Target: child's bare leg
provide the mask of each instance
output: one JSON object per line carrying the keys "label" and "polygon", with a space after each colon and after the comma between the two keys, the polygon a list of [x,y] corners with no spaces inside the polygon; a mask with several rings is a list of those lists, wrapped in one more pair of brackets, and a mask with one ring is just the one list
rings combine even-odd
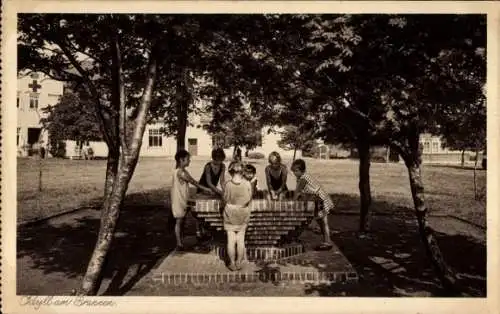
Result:
{"label": "child's bare leg", "polygon": [[195,219],[196,223],[196,236],[199,242],[200,241],[204,241],[208,239],[209,235],[206,229],[203,224],[199,219]]}
{"label": "child's bare leg", "polygon": [[239,266],[240,266],[244,259],[246,254],[245,253],[246,250],[245,245],[244,238],[245,240],[245,230],[241,230],[243,231],[239,231],[236,235],[237,255],[237,260],[236,264]]}
{"label": "child's bare leg", "polygon": [[230,265],[234,265],[236,260],[236,250],[235,245],[236,247],[237,234],[233,231],[227,231],[227,250],[230,263]]}
{"label": "child's bare leg", "polygon": [[196,233],[197,238],[201,238],[202,234],[202,229],[201,222],[197,219],[195,219]]}
{"label": "child's bare leg", "polygon": [[183,246],[182,239],[182,231],[184,218],[176,218],[175,231],[175,235],[178,248]]}
{"label": "child's bare leg", "polygon": [[321,229],[325,243],[331,243],[332,241],[330,235],[330,231],[328,221],[328,216],[326,215],[318,221],[318,223]]}
{"label": "child's bare leg", "polygon": [[278,195],[277,199],[281,201],[285,199],[285,192],[283,191],[284,192],[280,192]]}
{"label": "child's bare leg", "polygon": [[272,199],[272,194],[270,190],[266,193],[266,197],[268,201],[271,201]]}

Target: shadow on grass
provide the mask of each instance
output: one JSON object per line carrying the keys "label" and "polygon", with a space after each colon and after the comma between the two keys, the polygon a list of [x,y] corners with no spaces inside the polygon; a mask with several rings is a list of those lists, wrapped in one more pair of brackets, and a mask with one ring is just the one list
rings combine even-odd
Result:
{"label": "shadow on grass", "polygon": [[[333,232],[332,239],[360,275],[360,283],[353,285],[310,285],[305,292],[309,294],[316,293],[323,296],[345,295],[374,297],[407,296],[451,296],[441,286],[427,256],[421,241],[413,208],[403,206],[387,201],[373,199],[371,207],[372,216],[371,223],[371,231],[366,238],[359,238],[359,196],[352,194],[331,194],[337,206],[328,219]],[[487,257],[485,244],[471,236],[454,232],[466,223],[450,217],[441,217],[438,223],[433,223],[435,235],[446,262],[459,275],[459,285],[462,292],[469,296],[486,296],[486,263]],[[320,260],[304,264],[319,269]],[[307,243],[312,241],[308,239],[301,239]]]}
{"label": "shadow on grass", "polygon": [[[128,195],[122,210],[108,257],[103,272],[104,280],[110,283],[104,291],[98,293],[105,295],[122,295],[128,291],[144,276],[175,248],[175,238],[173,234],[174,222],[169,210],[165,206],[165,190],[156,190],[146,193],[149,200],[162,199],[162,202],[150,203],[145,207],[143,200],[143,193]],[[96,211],[80,218],[58,217],[58,223],[47,222],[19,227],[17,231],[17,258],[29,257],[34,268],[42,270],[45,274],[56,273],[62,273],[64,277],[70,279],[81,278],[84,274],[93,250],[99,229],[99,212]],[[194,233],[193,219],[187,219],[186,233]],[[18,293],[22,293],[24,283],[19,281],[19,273],[24,269],[18,269]],[[68,295],[72,291],[57,291],[62,295]]]}
{"label": "shadow on grass", "polygon": [[[322,296],[330,296],[339,295],[340,291],[349,296],[370,297],[415,296],[434,296],[443,297],[452,295],[443,290],[426,255],[414,219],[391,216],[374,216],[372,223],[374,231],[366,238],[360,239],[357,232],[357,217],[351,216],[333,216],[330,223],[333,229],[337,231],[331,238],[360,275],[359,284],[355,285],[348,285],[343,288],[333,285],[320,285],[310,286],[305,292],[309,294],[316,293]],[[435,231],[436,237],[445,260],[448,264],[459,276],[459,284],[462,292],[469,296],[486,297],[486,249],[485,245],[470,237],[463,235],[452,235]]]}
{"label": "shadow on grass", "polygon": [[[413,208],[401,205],[396,203],[398,197],[389,197],[385,200],[381,200],[380,197],[372,197],[372,202],[370,206],[370,213],[375,214],[394,214],[406,216],[413,216],[414,212]],[[359,214],[360,210],[360,198],[358,194],[347,194],[344,193],[340,194],[330,194],[330,196],[334,202],[336,208],[332,212],[333,215],[335,212]],[[386,201],[389,200],[394,202]]]}
{"label": "shadow on grass", "polygon": [[[360,275],[360,284],[346,286],[332,285],[316,285],[307,287],[304,293],[316,293],[322,296],[346,295],[355,296],[402,296],[419,294],[437,296],[445,296],[425,255],[411,210],[375,200],[373,208],[398,214],[373,217],[371,235],[363,240],[358,237],[358,217],[354,215],[331,214],[330,219],[331,229],[335,232],[332,239]],[[141,193],[130,194],[127,198],[118,223],[116,233],[104,270],[104,278],[110,283],[103,286],[100,295],[124,295],[142,278],[161,262],[175,246],[175,239],[173,235],[173,220],[165,202],[169,190],[159,189]],[[32,267],[42,270],[45,274],[62,273],[67,278],[82,278],[94,247],[99,227],[99,211],[93,214],[73,219],[60,217],[58,224],[46,222],[18,228],[17,249],[18,258],[29,257],[32,261]],[[460,283],[470,295],[486,296],[486,246],[464,235],[451,235],[435,232],[445,259],[461,276]],[[360,199],[355,195],[334,195],[340,211],[358,209]],[[194,219],[187,219],[186,234],[195,234]],[[262,271],[272,273],[277,270],[264,267]],[[22,289],[24,283],[18,279],[18,292]],[[310,265],[319,269],[319,264],[313,261]],[[62,295],[70,294],[70,291],[58,291]],[[404,211],[409,215],[401,216]]]}

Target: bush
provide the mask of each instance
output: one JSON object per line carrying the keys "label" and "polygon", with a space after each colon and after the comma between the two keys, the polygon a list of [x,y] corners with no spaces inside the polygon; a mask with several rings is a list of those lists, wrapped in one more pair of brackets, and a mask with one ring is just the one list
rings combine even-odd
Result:
{"label": "bush", "polygon": [[265,155],[261,153],[257,152],[251,152],[248,154],[248,158],[253,159],[264,159],[265,157]]}

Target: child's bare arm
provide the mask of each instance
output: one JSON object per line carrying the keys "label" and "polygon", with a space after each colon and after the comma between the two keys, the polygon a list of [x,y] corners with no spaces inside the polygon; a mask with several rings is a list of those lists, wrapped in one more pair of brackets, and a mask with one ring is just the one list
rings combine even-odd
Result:
{"label": "child's bare arm", "polygon": [[286,186],[287,180],[288,171],[285,165],[282,165],[282,171],[283,175],[282,180],[284,181],[282,181],[280,189],[277,191],[280,193],[284,191]]}
{"label": "child's bare arm", "polygon": [[212,184],[212,180],[210,168],[210,164],[207,164],[204,169],[204,174],[206,177],[206,182],[211,193],[212,192],[213,192],[222,196],[222,191],[220,191],[217,187]]}
{"label": "child's bare arm", "polygon": [[225,177],[226,167],[224,163],[220,166],[222,167],[221,172],[220,178],[219,180],[221,187],[225,187],[226,180]]}
{"label": "child's bare arm", "polygon": [[269,193],[270,192],[272,191],[271,183],[271,179],[270,174],[269,167],[268,165],[265,169],[266,183]]}
{"label": "child's bare arm", "polygon": [[301,179],[299,179],[297,183],[297,185],[293,198],[294,201],[298,200],[299,196],[301,196],[306,183],[305,180]]}
{"label": "child's bare arm", "polygon": [[252,195],[255,195],[257,191],[257,181],[255,180],[251,183],[252,187]]}
{"label": "child's bare arm", "polygon": [[248,185],[249,193],[248,198],[244,205],[245,207],[249,205],[252,200],[254,189],[253,191],[253,187],[251,183],[249,182],[248,181]]}
{"label": "child's bare arm", "polygon": [[183,171],[180,171],[178,174],[181,179],[205,191],[210,192],[211,192],[211,190],[201,185],[195,180],[192,177],[187,170],[183,169]]}

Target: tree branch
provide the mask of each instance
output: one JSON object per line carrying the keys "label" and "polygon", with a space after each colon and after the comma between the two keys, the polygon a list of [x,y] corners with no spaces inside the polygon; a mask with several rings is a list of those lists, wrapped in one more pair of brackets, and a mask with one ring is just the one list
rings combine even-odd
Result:
{"label": "tree branch", "polygon": [[68,43],[74,51],[82,54],[85,55],[90,58],[102,65],[104,67],[109,69],[109,67],[107,63],[102,60],[102,59],[95,56],[77,47],[74,43],[69,40],[68,39]]}
{"label": "tree branch", "polygon": [[126,126],[126,112],[125,95],[123,78],[121,50],[119,42],[119,36],[116,29],[113,29],[112,40],[112,75],[114,78],[115,85],[112,92],[113,96],[114,107],[119,109],[119,133],[120,141],[122,148],[125,152],[128,152],[128,148]]}
{"label": "tree branch", "polygon": [[131,142],[130,151],[134,153],[138,153],[138,147],[141,142],[142,144],[142,138],[147,120],[147,113],[151,102],[152,94],[156,80],[158,63],[157,60],[158,57],[157,52],[157,44],[155,43],[152,48],[150,53],[144,89],[141,98],[138,108],[138,112],[135,121],[136,122],[134,127],[132,140]]}
{"label": "tree branch", "polygon": [[[94,99],[94,103],[97,115],[100,121],[100,127],[103,134],[104,138],[110,149],[117,149],[116,144],[116,139],[113,133],[113,129],[108,127],[108,125],[113,125],[112,121],[107,120],[104,116],[101,110],[101,104],[99,92],[90,78],[88,74],[78,62],[75,57],[66,45],[60,40],[54,38],[54,42],[59,46],[70,62],[77,70],[86,84],[85,84],[89,94]],[[111,132],[106,132],[109,130]]]}

